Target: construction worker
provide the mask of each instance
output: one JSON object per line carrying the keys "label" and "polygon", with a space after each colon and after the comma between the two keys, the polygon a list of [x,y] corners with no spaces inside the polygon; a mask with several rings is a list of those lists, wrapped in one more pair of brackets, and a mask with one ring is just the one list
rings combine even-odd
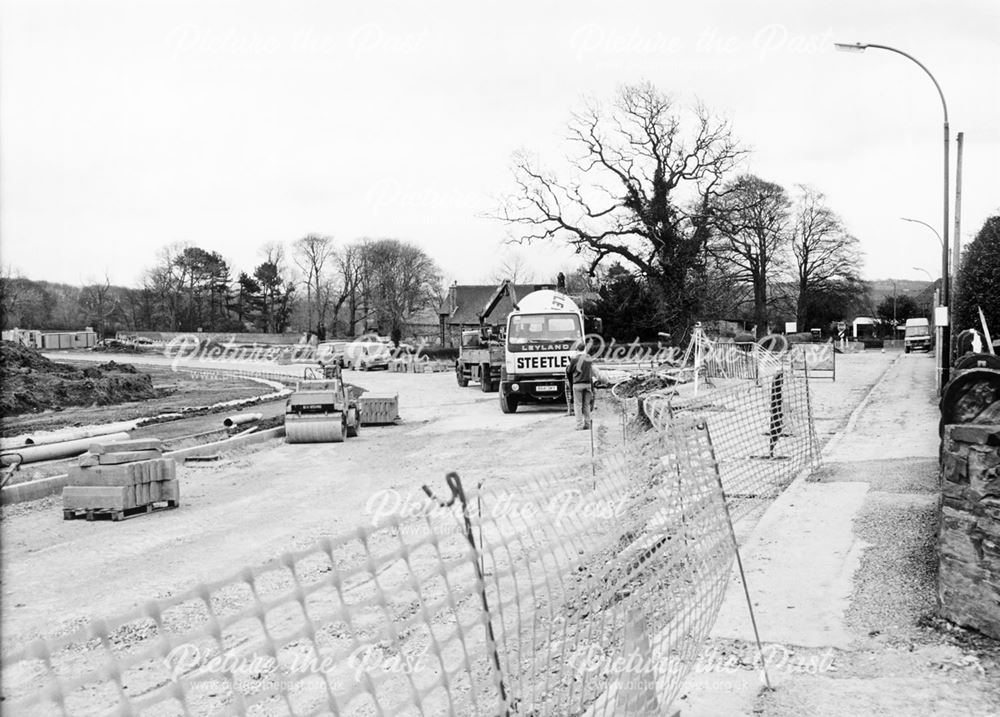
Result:
{"label": "construction worker", "polygon": [[578,352],[576,356],[572,358],[566,369],[566,379],[568,391],[567,398],[571,397],[575,417],[577,430],[588,430],[591,426],[591,412],[594,401],[594,382],[600,378],[598,371],[594,366],[591,357],[586,353],[584,340],[578,340],[573,348]]}
{"label": "construction worker", "polygon": [[773,459],[776,445],[783,433],[784,425],[783,372],[777,371],[771,385],[770,394],[770,404],[769,457]]}

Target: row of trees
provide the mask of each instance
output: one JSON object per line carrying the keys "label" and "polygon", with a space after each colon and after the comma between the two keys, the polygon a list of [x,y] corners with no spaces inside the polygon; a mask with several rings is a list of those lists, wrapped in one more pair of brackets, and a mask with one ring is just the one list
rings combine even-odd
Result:
{"label": "row of trees", "polygon": [[131,325],[157,330],[180,331],[240,331],[283,332],[288,326],[294,304],[297,283],[291,275],[285,259],[285,246],[276,243],[263,246],[261,252],[264,260],[249,273],[240,271],[234,278],[231,266],[219,253],[191,245],[177,244],[166,247],[159,252],[155,264],[146,270],[139,286],[124,297],[124,304],[120,306]]}
{"label": "row of trees", "polygon": [[174,244],[161,250],[136,287],[113,286],[108,279],[81,287],[33,281],[8,274],[0,278],[4,329],[16,326],[43,329],[68,328],[91,325],[102,335],[135,330],[279,333],[290,330],[311,332],[322,338],[331,334],[350,336],[371,329],[387,333],[402,333],[409,317],[421,309],[441,304],[443,290],[441,273],[431,258],[414,244],[394,239],[365,239],[339,245],[329,236],[311,234],[288,245],[271,242],[260,249],[262,261],[251,271],[236,272],[220,253],[188,244]]}
{"label": "row of trees", "polygon": [[[514,156],[514,190],[497,215],[510,226],[513,243],[555,242],[569,244],[584,261],[582,270],[567,272],[576,289],[599,295],[593,310],[615,336],[652,338],[666,330],[681,341],[697,319],[750,319],[762,335],[780,321],[795,319],[802,330],[875,310],[859,277],[861,258],[857,242],[821,192],[802,184],[791,189],[740,169],[749,153],[734,139],[729,124],[699,105],[685,112],[652,85],[625,86],[609,107],[592,102],[574,116],[569,126],[570,164],[562,174],[542,168],[537,160],[523,153]],[[289,245],[269,244],[261,249],[261,262],[251,271],[236,272],[219,253],[188,244],[163,249],[137,288],[113,287],[106,281],[75,289],[22,280],[4,282],[4,324],[40,327],[80,325],[79,316],[106,333],[113,328],[277,332],[307,329],[318,335],[353,335],[367,328],[399,334],[414,311],[439,304],[443,298],[442,275],[432,259],[416,246],[396,239],[362,240],[340,245],[327,235],[311,234]],[[531,273],[522,258],[514,253],[491,279],[526,278]],[[968,287],[992,263],[978,253],[959,284]],[[969,298],[980,294],[960,293],[959,313],[972,311]],[[911,309],[896,302],[895,313],[899,319]],[[991,237],[998,231],[995,221],[983,229]]]}
{"label": "row of trees", "polygon": [[332,331],[349,336],[355,335],[360,327],[373,327],[385,333],[397,336],[406,329],[408,318],[420,310],[439,306],[443,299],[442,274],[433,259],[414,244],[394,239],[364,239],[338,247],[331,237],[311,234],[296,242],[293,248],[295,262],[300,271],[306,291],[304,325],[321,337]]}
{"label": "row of trees", "polygon": [[35,281],[14,275],[8,268],[0,278],[0,308],[2,312],[4,329],[18,326],[43,329],[76,328],[94,323],[92,317],[100,316],[106,303],[115,300],[111,295],[123,290],[106,282],[89,284],[82,287],[43,281]]}
{"label": "row of trees", "polygon": [[747,153],[734,139],[728,122],[715,118],[701,104],[686,114],[653,85],[625,86],[609,108],[593,102],[575,115],[569,126],[570,164],[563,176],[541,167],[536,160],[523,153],[514,157],[515,190],[497,215],[510,225],[514,242],[554,241],[567,244],[587,259],[591,276],[605,269],[615,285],[605,298],[618,291],[623,301],[640,293],[643,300],[641,323],[683,336],[695,321],[704,317],[737,318],[748,304],[760,335],[767,331],[780,301],[792,301],[792,314],[804,328],[843,316],[845,305],[860,291],[858,243],[819,191],[800,185],[792,197],[784,187],[751,174],[737,173]]}
{"label": "row of trees", "polygon": [[970,328],[980,329],[979,311],[981,310],[994,339],[1000,338],[1000,262],[1000,214],[996,214],[986,220],[974,239],[964,251],[957,277],[956,302],[954,309],[955,331]]}

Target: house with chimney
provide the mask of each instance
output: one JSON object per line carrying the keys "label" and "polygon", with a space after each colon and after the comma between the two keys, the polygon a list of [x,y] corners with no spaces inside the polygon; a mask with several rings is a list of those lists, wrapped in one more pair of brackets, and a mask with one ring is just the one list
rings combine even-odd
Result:
{"label": "house with chimney", "polygon": [[[480,325],[479,315],[489,303],[498,288],[497,284],[479,285],[460,285],[456,282],[449,287],[447,297],[439,308],[439,338],[442,346],[459,346],[461,342],[461,334],[463,330],[478,329]],[[501,324],[513,309],[513,304],[509,296],[503,296],[486,321],[487,324]],[[518,284],[511,286],[519,298],[541,288],[556,288],[552,285]]]}

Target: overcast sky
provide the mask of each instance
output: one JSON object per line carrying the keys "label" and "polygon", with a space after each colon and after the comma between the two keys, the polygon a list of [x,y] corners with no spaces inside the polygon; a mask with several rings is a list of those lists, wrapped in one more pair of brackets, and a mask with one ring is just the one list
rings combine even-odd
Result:
{"label": "overcast sky", "polygon": [[[1000,212],[1000,4],[995,0],[926,1],[618,2],[404,2],[272,1],[3,0],[0,27],[0,236],[3,263],[32,278],[79,283],[109,275],[114,283],[135,284],[160,247],[181,240],[221,252],[239,271],[260,262],[259,245],[319,232],[346,241],[363,236],[411,239],[436,259],[448,278],[467,284],[486,278],[502,250],[507,228],[483,216],[511,186],[510,155],[521,147],[557,164],[566,153],[565,124],[585,95],[608,100],[622,84],[648,80],[686,105],[697,98],[732,121],[736,135],[754,150],[746,169],[790,188],[804,182],[824,192],[866,251],[865,276],[919,279],[940,273],[940,246],[930,229],[898,220],[901,215],[942,224],[942,110],[933,85],[914,63],[888,52],[835,53],[833,41],[882,43],[912,53],[934,73],[946,96],[953,134],[965,132],[962,236],[969,241],[987,216]],[[539,245],[522,251],[542,280],[570,262],[566,253]]]}

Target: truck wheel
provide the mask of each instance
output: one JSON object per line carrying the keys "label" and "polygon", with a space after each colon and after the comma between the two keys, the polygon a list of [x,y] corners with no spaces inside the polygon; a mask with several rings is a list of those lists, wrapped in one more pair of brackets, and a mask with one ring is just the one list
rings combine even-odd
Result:
{"label": "truck wheel", "polygon": [[500,403],[501,409],[504,414],[507,414],[516,412],[518,405],[518,400],[516,396],[512,395],[508,395],[501,392],[500,395]]}
{"label": "truck wheel", "polygon": [[911,347],[908,345],[904,347],[904,353],[909,354],[911,351]]}
{"label": "truck wheel", "polygon": [[482,364],[480,367],[480,371],[481,391],[484,393],[493,392],[491,370],[489,364]]}
{"label": "truck wheel", "polygon": [[456,377],[458,386],[463,388],[468,386],[468,379],[464,372],[462,364],[456,362]]}

